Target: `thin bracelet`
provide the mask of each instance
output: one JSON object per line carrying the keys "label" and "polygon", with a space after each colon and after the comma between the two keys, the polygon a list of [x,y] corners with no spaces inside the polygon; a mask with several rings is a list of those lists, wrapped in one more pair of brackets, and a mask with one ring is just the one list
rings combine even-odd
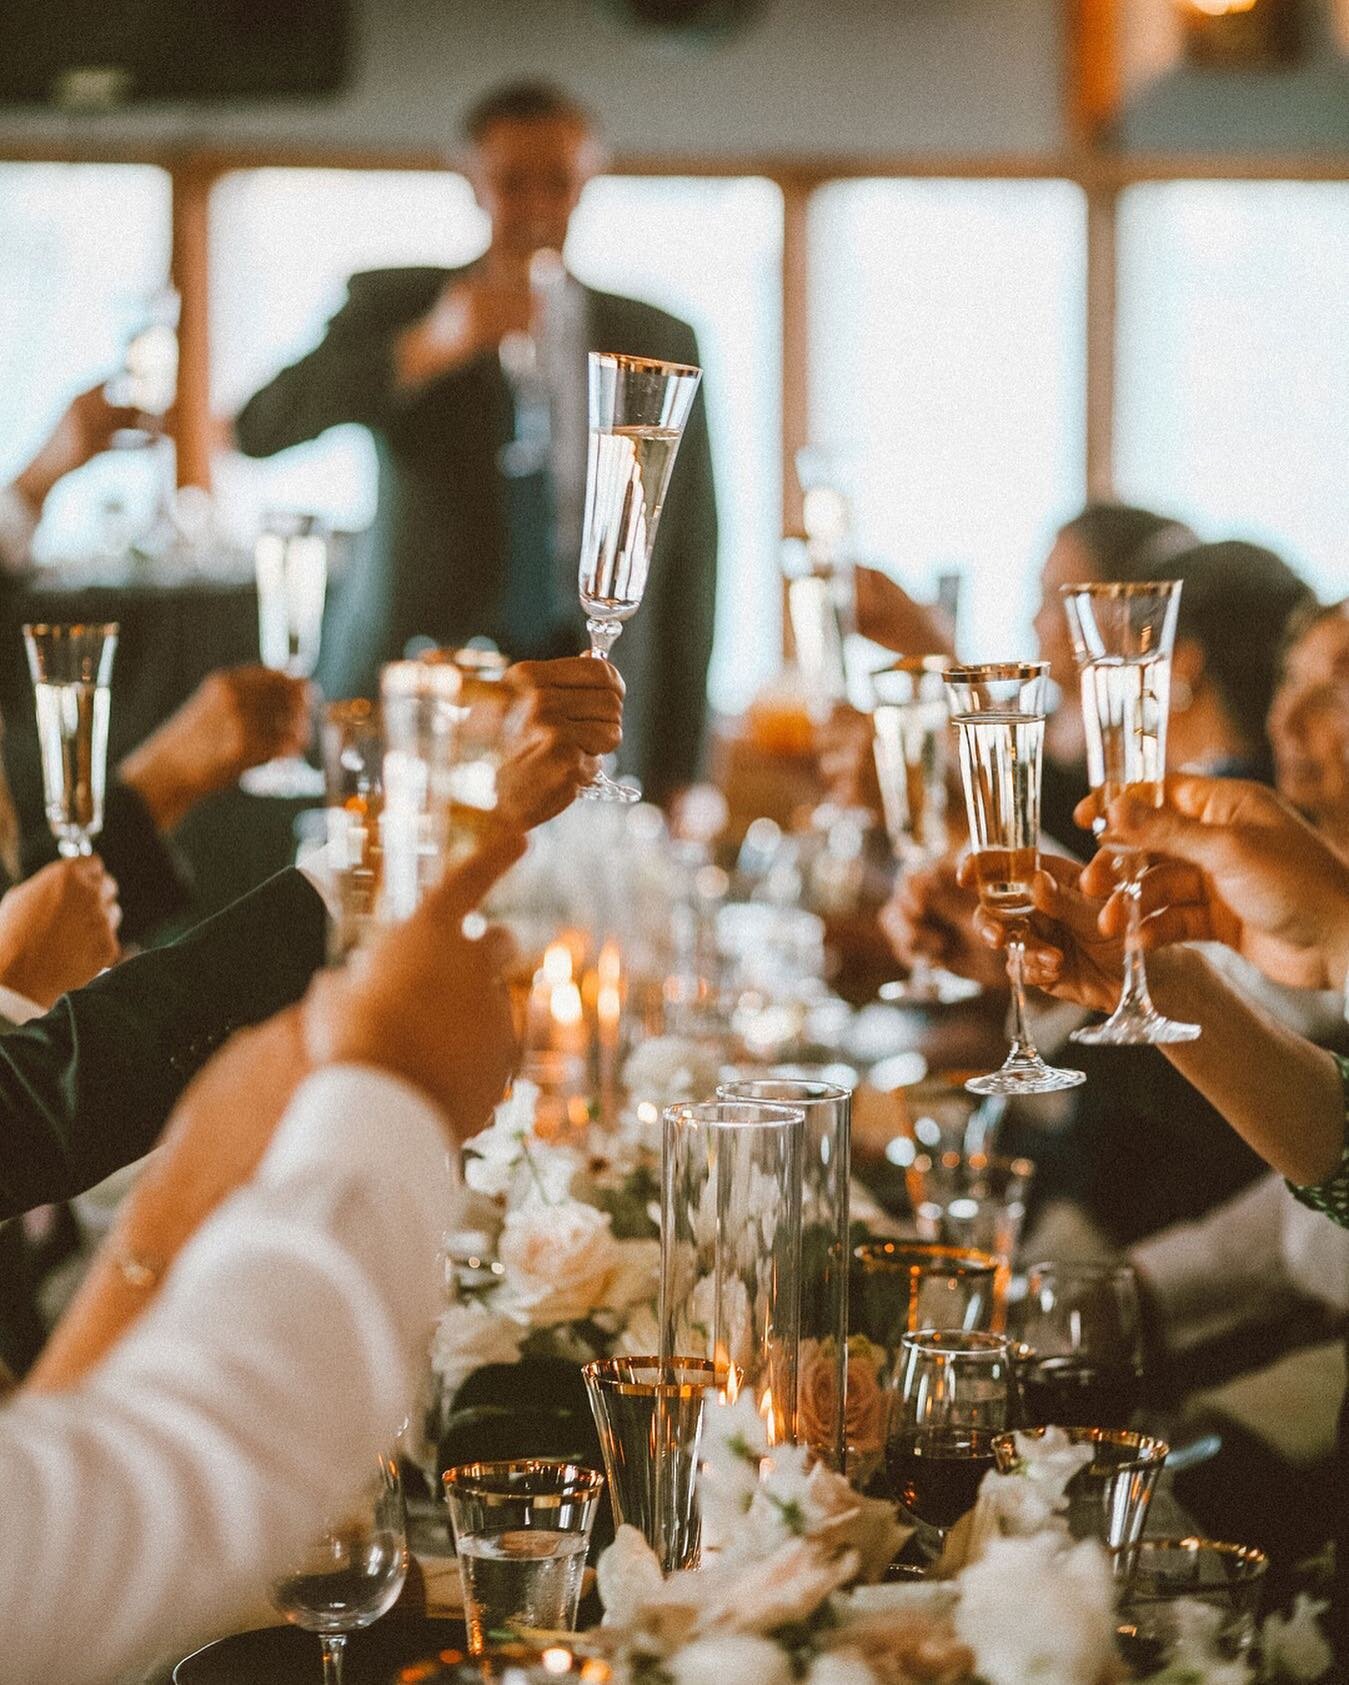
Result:
{"label": "thin bracelet", "polygon": [[128,1286],[137,1291],[151,1291],[161,1282],[166,1267],[162,1259],[119,1245],[111,1251],[110,1260]]}

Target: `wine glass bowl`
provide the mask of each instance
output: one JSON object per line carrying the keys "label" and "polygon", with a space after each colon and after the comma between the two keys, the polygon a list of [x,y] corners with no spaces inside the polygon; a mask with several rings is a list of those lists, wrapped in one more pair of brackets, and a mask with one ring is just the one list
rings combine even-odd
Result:
{"label": "wine glass bowl", "polygon": [[[589,440],[585,510],[578,580],[579,599],[585,612],[592,657],[607,658],[626,621],[639,609],[645,589],[658,525],[674,462],[701,378],[700,368],[607,352],[589,354]],[[578,792],[583,799],[630,802],[640,799],[637,791],[599,774]]]}
{"label": "wine glass bowl", "polygon": [[[1105,828],[1105,809],[1111,801],[1126,793],[1150,806],[1162,805],[1172,656],[1182,582],[1174,580],[1139,583],[1103,582],[1063,585],[1061,593],[1079,672],[1089,777],[1101,809],[1093,827],[1098,837]],[[1135,850],[1119,850],[1118,861],[1128,912],[1123,986],[1119,1003],[1107,1021],[1075,1030],[1071,1039],[1087,1045],[1166,1044],[1194,1040],[1200,1033],[1199,1026],[1167,1019],[1151,1002],[1140,941],[1141,883],[1147,857]]]}
{"label": "wine glass bowl", "polygon": [[92,854],[92,839],[102,830],[110,707],[110,677],[119,634],[118,624],[32,624],[23,625],[26,654],[34,687],[46,817],[62,858]]}
{"label": "wine glass bowl", "polygon": [[961,771],[976,884],[982,907],[1007,927],[1007,965],[1012,994],[1012,1046],[1002,1067],[995,1073],[970,1079],[965,1086],[976,1094],[1040,1094],[1072,1088],[1085,1081],[1083,1072],[1049,1066],[1037,1051],[1027,1022],[1023,976],[1025,931],[1033,910],[1032,883],[1037,867],[1047,662],[1014,662],[947,668],[945,680],[951,715],[958,732]]}
{"label": "wine glass bowl", "polygon": [[330,1521],[271,1584],[270,1595],[275,1608],[292,1624],[317,1634],[322,1642],[325,1685],[340,1685],[347,1635],[372,1625],[394,1606],[405,1582],[409,1561],[404,1503],[397,1456],[391,1453],[378,1458],[370,1477],[341,1516]]}
{"label": "wine glass bowl", "polygon": [[1126,1429],[1141,1402],[1144,1370],[1142,1321],[1136,1273],[1126,1264],[1040,1262],[1029,1268],[1020,1331],[1018,1378],[1026,1418],[1031,1424]]}

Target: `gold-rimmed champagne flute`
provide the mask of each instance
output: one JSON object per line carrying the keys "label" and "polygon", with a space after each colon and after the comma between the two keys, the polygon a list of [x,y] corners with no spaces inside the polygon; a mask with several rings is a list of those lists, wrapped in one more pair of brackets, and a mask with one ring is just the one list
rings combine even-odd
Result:
{"label": "gold-rimmed champagne flute", "polygon": [[1039,809],[1048,664],[1014,662],[947,668],[945,679],[952,718],[958,732],[962,780],[979,898],[985,909],[1007,928],[1007,965],[1012,997],[1011,1047],[1003,1066],[995,1073],[971,1079],[964,1086],[976,1094],[1031,1094],[1053,1092],[1077,1086],[1085,1080],[1083,1072],[1049,1066],[1036,1049],[1027,1018],[1023,975],[1025,930],[1033,911],[1032,880],[1038,868]]}
{"label": "gold-rimmed champagne flute", "polygon": [[[950,846],[947,818],[948,737],[950,718],[943,682],[949,658],[933,655],[906,657],[871,675],[873,746],[885,825],[901,883],[907,875],[939,860]],[[881,985],[881,1000],[914,1005],[948,1005],[971,999],[981,992],[978,984],[935,964],[921,953],[912,960],[909,977]]]}
{"label": "gold-rimmed champagne flute", "polygon": [[34,688],[46,817],[62,858],[92,854],[92,839],[102,830],[110,707],[110,677],[120,629],[116,623],[98,624],[26,624],[22,630]]}
{"label": "gold-rimmed champagne flute", "polygon": [[[1101,809],[1092,827],[1098,838],[1104,830],[1106,805],[1125,792],[1153,807],[1162,805],[1172,655],[1182,581],[1172,580],[1141,583],[1088,583],[1060,587],[1079,672],[1089,777]],[[1124,849],[1117,854],[1128,919],[1124,948],[1123,988],[1115,1010],[1106,1021],[1074,1030],[1072,1040],[1089,1045],[1167,1044],[1195,1040],[1201,1026],[1166,1018],[1151,1002],[1141,944],[1141,883],[1148,861],[1141,851]]]}
{"label": "gold-rimmed champagne flute", "polygon": [[[644,593],[659,520],[674,462],[703,371],[696,367],[606,352],[589,353],[589,438],[586,499],[578,585],[593,657],[606,660],[626,621],[636,613]],[[584,799],[623,802],[639,801],[639,792],[600,773],[577,793]]]}

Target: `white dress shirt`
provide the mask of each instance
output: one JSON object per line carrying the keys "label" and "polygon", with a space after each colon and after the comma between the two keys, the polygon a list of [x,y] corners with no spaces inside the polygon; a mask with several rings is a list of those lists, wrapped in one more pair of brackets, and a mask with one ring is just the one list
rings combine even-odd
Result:
{"label": "white dress shirt", "polygon": [[241,1618],[330,1510],[357,1487],[377,1449],[389,1445],[413,1398],[438,1300],[436,1253],[458,1190],[448,1178],[445,1137],[434,1109],[416,1090],[374,1070],[336,1066],[311,1077],[298,1091],[253,1181],[236,1193],[182,1251],[154,1304],[77,1390],[61,1395],[19,1395],[0,1418],[0,1680],[6,1685],[97,1685],[160,1654],[183,1653]]}

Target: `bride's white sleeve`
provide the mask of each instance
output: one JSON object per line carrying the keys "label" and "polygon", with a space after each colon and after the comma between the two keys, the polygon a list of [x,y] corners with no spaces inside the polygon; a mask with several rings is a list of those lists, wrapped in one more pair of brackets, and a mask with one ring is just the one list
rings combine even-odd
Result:
{"label": "bride's white sleeve", "polygon": [[0,1417],[0,1681],[70,1685],[106,1680],[152,1656],[185,1651],[256,1604],[268,1581],[328,1510],[356,1487],[375,1451],[391,1442],[412,1399],[438,1298],[436,1253],[459,1192],[436,1111],[416,1090],[371,1069],[339,1066],[314,1075],[298,1091],[254,1180],[231,1198],[183,1251],[153,1306],[79,1389],[63,1395],[19,1395]]}

